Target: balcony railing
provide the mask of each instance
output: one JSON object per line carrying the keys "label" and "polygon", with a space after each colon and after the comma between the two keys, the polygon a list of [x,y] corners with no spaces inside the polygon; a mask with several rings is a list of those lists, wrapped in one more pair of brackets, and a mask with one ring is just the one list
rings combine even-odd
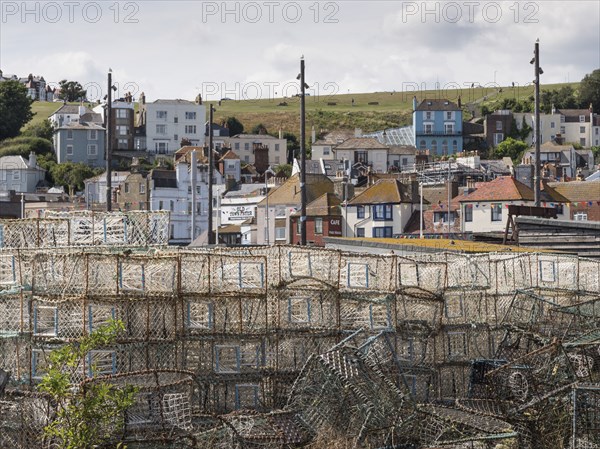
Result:
{"label": "balcony railing", "polygon": [[429,132],[421,131],[416,133],[417,138],[418,137],[423,137],[427,136],[434,137],[443,137],[462,136],[462,131],[460,131],[454,130],[450,132],[440,131],[435,131]]}

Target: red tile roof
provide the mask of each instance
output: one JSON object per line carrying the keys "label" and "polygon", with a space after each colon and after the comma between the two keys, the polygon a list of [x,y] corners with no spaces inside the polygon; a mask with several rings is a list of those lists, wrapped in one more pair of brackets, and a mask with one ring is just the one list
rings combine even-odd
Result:
{"label": "red tile roof", "polygon": [[509,176],[503,176],[489,182],[479,183],[476,184],[476,190],[468,195],[461,198],[459,202],[476,202],[499,201],[534,201],[534,191],[524,184]]}
{"label": "red tile roof", "polygon": [[400,181],[393,179],[381,179],[351,200],[348,204],[352,205],[375,204],[388,204],[411,203],[419,203],[419,196],[412,197],[410,186],[404,185]]}

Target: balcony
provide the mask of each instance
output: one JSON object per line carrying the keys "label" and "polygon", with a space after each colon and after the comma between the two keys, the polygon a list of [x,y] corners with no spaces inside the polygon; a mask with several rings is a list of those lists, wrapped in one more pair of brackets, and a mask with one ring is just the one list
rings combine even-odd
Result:
{"label": "balcony", "polygon": [[438,131],[426,132],[424,131],[416,132],[416,137],[451,137],[462,136],[462,131],[458,131],[454,130],[453,131],[448,133],[444,131]]}

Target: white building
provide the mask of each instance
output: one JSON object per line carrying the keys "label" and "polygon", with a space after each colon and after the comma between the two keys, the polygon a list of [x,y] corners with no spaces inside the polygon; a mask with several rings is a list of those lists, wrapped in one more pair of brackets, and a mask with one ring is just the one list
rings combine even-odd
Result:
{"label": "white building", "polygon": [[181,147],[181,140],[185,138],[190,141],[192,146],[203,146],[205,142],[205,121],[206,109],[204,105],[194,102],[180,99],[172,100],[157,100],[152,103],[146,103],[143,93],[140,98],[138,125],[145,129],[145,140],[136,136],[136,150],[145,150],[152,154],[172,154]]}
{"label": "white building", "polygon": [[196,183],[196,205],[192,204],[192,189],[189,163],[183,158],[176,163],[175,170],[154,169],[149,173],[150,181],[150,207],[151,211],[165,210],[170,212],[170,244],[189,244],[192,238],[191,232],[192,226],[192,207],[195,207],[195,232],[193,236],[197,237],[206,231],[208,227],[208,181],[205,170],[199,170]]}
{"label": "white building", "polygon": [[[540,114],[540,143],[545,143],[554,140],[558,135],[562,140],[562,142],[573,143],[577,143],[584,147],[589,147],[595,145],[595,140],[600,141],[600,134],[596,136],[593,124],[598,123],[598,115],[587,109],[553,109],[550,114]],[[513,113],[518,130],[522,128],[523,119],[533,130],[535,122],[534,114],[529,112],[525,113]],[[534,143],[534,131],[531,131],[525,141],[531,145]]]}
{"label": "white building", "polygon": [[[484,233],[491,232],[500,233],[505,231],[508,217],[508,205],[516,205],[535,206],[533,190],[524,184],[509,176],[501,176],[489,182],[475,184],[477,189],[463,197],[459,200],[460,208],[462,232],[469,232]],[[548,207],[555,204],[553,198],[544,193],[542,197],[544,204],[550,203]],[[558,219],[566,219],[565,214],[559,214]],[[558,199],[556,205],[558,206]]]}
{"label": "white building", "polygon": [[360,163],[366,166],[370,166],[373,171],[380,173],[386,173],[388,169],[388,155],[389,147],[381,143],[375,138],[361,138],[355,137],[344,141],[333,149],[334,153],[335,159],[340,160],[349,159],[352,164]]}
{"label": "white building", "polygon": [[[90,208],[96,205],[101,205],[106,204],[106,192],[107,176],[105,171],[102,174],[89,178],[84,181],[85,189],[85,198],[87,207]],[[112,202],[116,204],[116,191],[125,180],[130,173],[129,171],[111,171],[111,190],[113,195]]]}
{"label": "white building", "polygon": [[0,191],[5,191],[14,190],[15,192],[34,193],[38,184],[44,180],[46,171],[38,165],[35,153],[31,152],[27,160],[21,156],[8,156],[0,157]]}
{"label": "white building", "polygon": [[269,159],[269,165],[274,166],[287,163],[287,139],[279,138],[264,134],[239,134],[235,136],[223,139],[239,157],[242,162],[255,165],[255,158],[253,149],[256,143],[268,148]]}
{"label": "white building", "polygon": [[368,188],[349,202],[347,208],[343,208],[343,213],[346,222],[344,236],[351,237],[390,238],[397,234],[402,234],[414,212],[419,210],[420,199],[419,194],[419,187],[416,181],[407,186],[396,179],[383,179]]}

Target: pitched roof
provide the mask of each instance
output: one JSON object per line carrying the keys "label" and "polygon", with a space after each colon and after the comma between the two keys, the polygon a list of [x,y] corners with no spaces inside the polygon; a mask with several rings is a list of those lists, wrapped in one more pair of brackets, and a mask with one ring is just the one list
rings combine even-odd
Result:
{"label": "pitched roof", "polygon": [[[292,176],[278,188],[269,192],[268,199],[270,205],[297,204],[301,204],[301,199],[300,178],[298,173]],[[313,201],[317,198],[326,193],[332,193],[334,190],[334,184],[327,176],[320,174],[310,174],[306,173],[306,190],[307,204]],[[260,204],[262,205],[265,201],[264,199]]]}
{"label": "pitched roof", "polygon": [[220,160],[236,160],[240,159],[238,155],[230,149],[222,156]]}
{"label": "pitched roof", "polygon": [[395,179],[381,179],[373,185],[369,187],[350,201],[348,204],[352,205],[375,204],[388,204],[411,203],[419,203],[419,198],[418,194],[412,199],[410,188],[406,185]]}
{"label": "pitched roof", "polygon": [[472,202],[479,201],[483,202],[494,201],[534,201],[534,193],[532,189],[519,181],[509,176],[501,176],[489,182],[477,183],[475,191],[461,198],[459,202]]}
{"label": "pitched roof", "polygon": [[552,182],[548,184],[551,188],[572,202],[575,201],[598,201],[600,198],[600,180],[594,181],[583,181],[561,182]]}
{"label": "pitched roof", "polygon": [[[306,210],[307,216],[337,216],[341,215],[341,200],[333,193],[325,193],[307,205]],[[301,216],[301,212],[298,211],[290,215],[296,217]]]}
{"label": "pitched roof", "polygon": [[424,99],[416,108],[417,111],[459,111],[461,110],[456,103],[443,99]]}
{"label": "pitched roof", "polygon": [[388,146],[381,143],[376,139],[369,137],[365,138],[361,137],[355,137],[346,140],[340,144],[335,147],[336,150],[341,149],[388,149]]}
{"label": "pitched roof", "polygon": [[191,160],[191,153],[195,150],[198,163],[208,163],[208,160],[204,154],[204,147],[198,146],[184,146],[178,150],[174,154],[174,159],[176,162],[180,161],[189,163]]}
{"label": "pitched roof", "polygon": [[[569,151],[575,148],[570,144],[559,144],[554,141],[549,141],[540,145],[540,152],[552,152]],[[533,148],[527,151],[531,152],[536,150]]]}
{"label": "pitched roof", "polygon": [[176,105],[182,104],[186,105],[193,105],[197,104],[193,102],[188,100],[178,99],[157,99],[151,104],[155,104]]}
{"label": "pitched roof", "polygon": [[415,155],[417,151],[417,148],[411,145],[390,145],[389,148],[388,154],[403,155]]}
{"label": "pitched roof", "polygon": [[249,138],[258,139],[276,139],[275,137],[267,134],[237,134],[230,138],[232,139]]}
{"label": "pitched roof", "polygon": [[348,139],[354,137],[354,131],[350,130],[335,130],[330,132],[325,133],[322,137],[313,143],[312,145],[335,145],[339,144]]}
{"label": "pitched roof", "polygon": [[[68,105],[68,104],[62,106],[53,113],[52,115],[57,114],[79,114],[79,105]],[[86,107],[83,108],[85,108],[84,113],[93,113],[93,111]]]}
{"label": "pitched roof", "polygon": [[0,157],[0,169],[7,170],[20,169],[20,170],[24,169],[35,168],[36,167],[30,167],[27,160],[21,156],[12,155]]}

